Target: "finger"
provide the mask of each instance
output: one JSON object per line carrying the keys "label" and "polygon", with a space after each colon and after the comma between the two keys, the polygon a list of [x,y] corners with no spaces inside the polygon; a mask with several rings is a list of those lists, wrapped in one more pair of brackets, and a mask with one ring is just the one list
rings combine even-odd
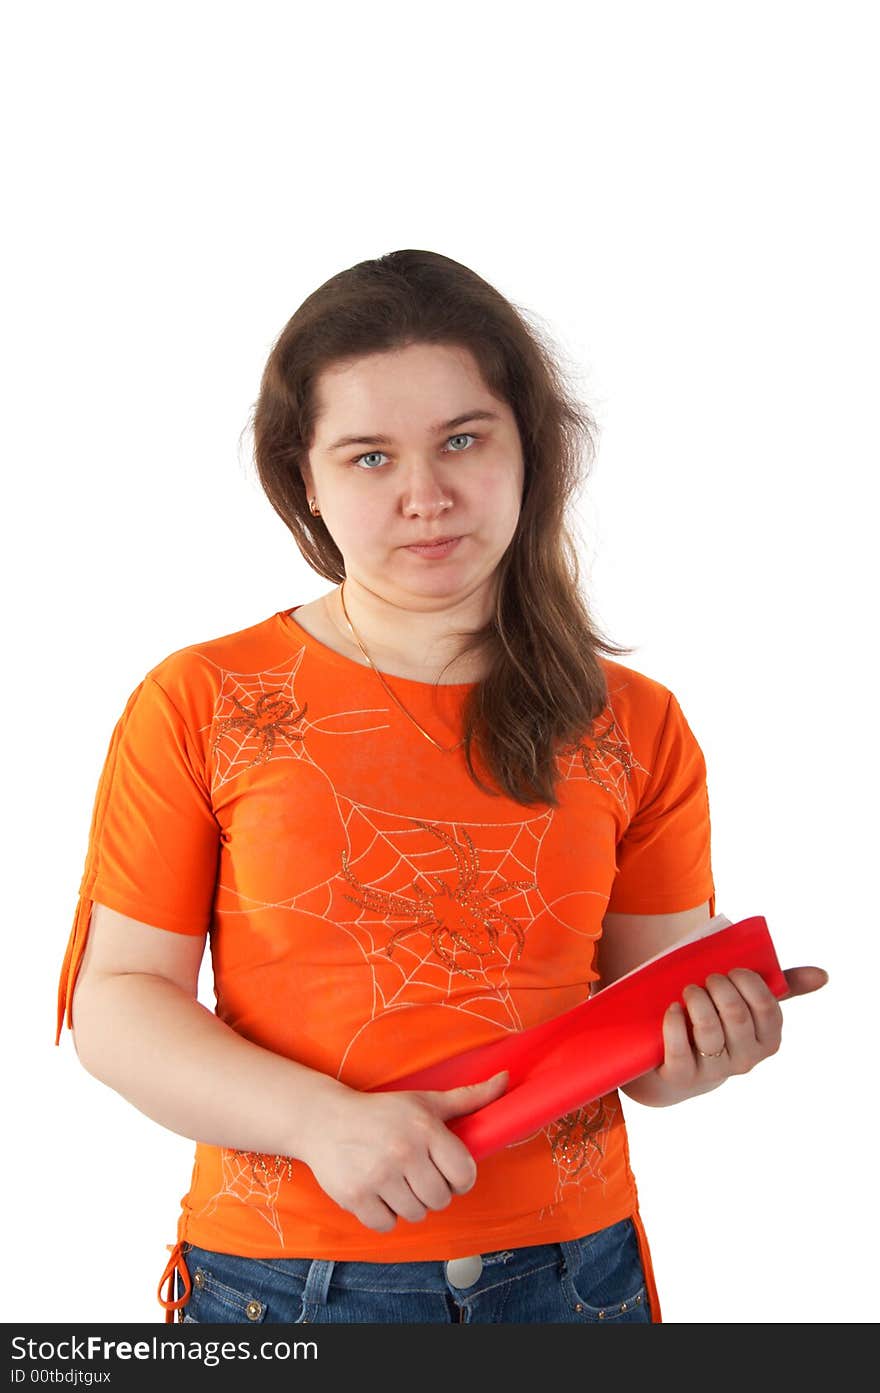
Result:
{"label": "finger", "polygon": [[429,1152],[432,1162],[439,1173],[455,1194],[464,1194],[472,1189],[477,1180],[477,1167],[475,1161],[463,1142],[444,1126],[430,1137]]}
{"label": "finger", "polygon": [[782,973],[789,985],[789,991],[780,999],[784,1000],[794,996],[810,993],[823,987],[829,981],[829,974],[823,969],[817,966],[803,966],[786,969]]}
{"label": "finger", "polygon": [[696,1067],[692,1044],[688,1034],[686,1014],[680,1003],[674,1001],[666,1011],[663,1020],[664,1061],[661,1067],[664,1077],[675,1083],[687,1083],[693,1078]]}
{"label": "finger", "polygon": [[758,1042],[755,1021],[749,1004],[728,975],[713,973],[706,978],[706,988],[715,1004],[725,1038],[730,1064],[734,1071],[745,1072],[752,1068],[761,1056],[761,1048]]}
{"label": "finger", "polygon": [[406,1179],[413,1194],[428,1210],[439,1210],[445,1208],[451,1203],[452,1195],[449,1184],[427,1155],[422,1166],[407,1173]]}
{"label": "finger", "polygon": [[403,1176],[399,1176],[382,1187],[380,1194],[381,1199],[389,1206],[393,1213],[410,1222],[420,1222],[425,1218],[428,1211],[426,1207],[416,1196]]}
{"label": "finger", "polygon": [[396,1227],[397,1217],[377,1195],[355,1206],[351,1211],[362,1225],[376,1232],[390,1232]]}
{"label": "finger", "polygon": [[737,968],[727,974],[749,1006],[753,1020],[756,1038],[764,1054],[775,1052],[780,1046],[783,1024],[783,1013],[776,998],[759,974],[749,969]]}
{"label": "finger", "polygon": [[693,1030],[694,1047],[699,1053],[700,1063],[712,1065],[713,1061],[706,1057],[716,1055],[729,1045],[724,1028],[712,997],[707,990],[695,984],[690,984],[684,989],[683,996]]}

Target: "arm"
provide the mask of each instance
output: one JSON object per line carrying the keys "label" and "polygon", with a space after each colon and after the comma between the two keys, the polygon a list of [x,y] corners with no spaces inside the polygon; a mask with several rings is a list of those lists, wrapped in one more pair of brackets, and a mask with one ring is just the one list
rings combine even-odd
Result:
{"label": "arm", "polygon": [[391,1093],[369,1097],[331,1077],[248,1042],[197,1001],[196,992],[205,936],[170,932],[135,921],[96,902],[72,1001],[74,1040],[80,1060],[92,1075],[110,1086],[155,1121],[180,1134],[211,1145],[302,1159],[325,1194],[368,1228],[384,1233],[394,1228],[399,1216],[415,1223],[473,1187],[477,1167],[466,1146],[445,1127],[446,1119],[467,1113],[500,1095],[506,1081],[502,1073],[480,1084],[433,1093]]}
{"label": "arm", "polygon": [[96,902],[72,1003],[74,1043],[79,1059],[88,1072],[126,1098],[144,1114],[170,1130],[194,1140],[239,1150],[298,1157],[303,1153],[306,1131],[332,1097],[351,1091],[337,1080],[248,1041],[197,1001],[198,973],[206,936],[176,933],[145,925]]}

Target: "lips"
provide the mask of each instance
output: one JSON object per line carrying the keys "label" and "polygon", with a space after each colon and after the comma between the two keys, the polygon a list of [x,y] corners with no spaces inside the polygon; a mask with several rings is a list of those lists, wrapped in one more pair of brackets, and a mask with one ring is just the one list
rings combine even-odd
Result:
{"label": "lips", "polygon": [[405,547],[411,554],[423,557],[440,559],[450,554],[456,547],[461,538],[457,536],[445,539],[426,543],[413,543]]}

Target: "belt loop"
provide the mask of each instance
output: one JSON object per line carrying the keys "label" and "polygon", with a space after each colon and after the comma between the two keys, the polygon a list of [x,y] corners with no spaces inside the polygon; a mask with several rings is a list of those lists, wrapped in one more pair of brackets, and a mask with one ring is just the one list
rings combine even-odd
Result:
{"label": "belt loop", "polygon": [[558,1246],[562,1253],[565,1269],[569,1276],[574,1277],[578,1271],[581,1264],[581,1252],[579,1240],[561,1241]]}
{"label": "belt loop", "polygon": [[303,1298],[304,1302],[326,1305],[329,1286],[336,1261],[332,1260],[313,1259],[310,1265],[305,1285]]}

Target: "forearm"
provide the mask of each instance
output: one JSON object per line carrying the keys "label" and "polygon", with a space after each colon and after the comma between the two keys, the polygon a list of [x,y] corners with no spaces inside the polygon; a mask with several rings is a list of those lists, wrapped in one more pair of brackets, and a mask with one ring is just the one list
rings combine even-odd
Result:
{"label": "forearm", "polygon": [[657,1107],[669,1106],[706,1092],[712,1091],[726,1080],[721,1079],[697,1090],[691,1089],[687,1091],[673,1088],[659,1076],[659,1072],[656,1068],[640,1076],[620,1088],[628,1097],[646,1106]]}
{"label": "forearm", "polygon": [[74,1039],[79,1058],[88,1072],[120,1094],[147,1116],[172,1131],[193,1140],[237,1150],[301,1157],[308,1133],[330,1095],[350,1091],[338,1080],[248,1041],[174,983],[158,976],[134,973],[89,981],[84,994],[76,993],[73,1004]]}

